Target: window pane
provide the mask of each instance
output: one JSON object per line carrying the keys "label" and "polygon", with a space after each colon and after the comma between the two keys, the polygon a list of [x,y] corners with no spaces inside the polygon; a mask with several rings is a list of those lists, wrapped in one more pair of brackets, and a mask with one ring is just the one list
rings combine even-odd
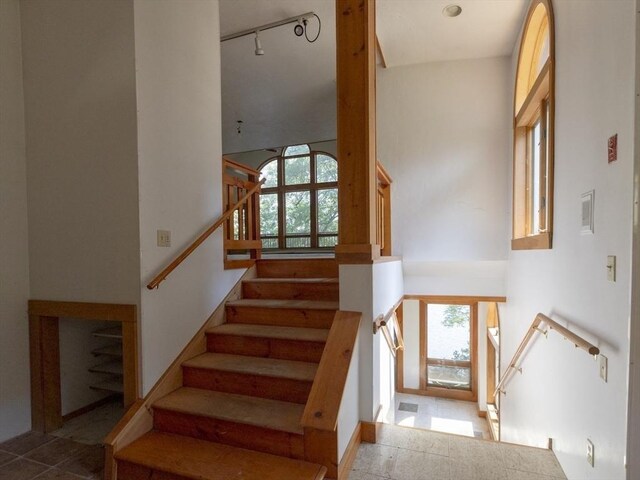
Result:
{"label": "window pane", "polygon": [[262,186],[266,188],[269,187],[276,187],[278,178],[277,179],[278,173],[277,167],[278,163],[277,160],[273,160],[262,167],[261,171],[261,178],[266,178],[266,182]]}
{"label": "window pane", "polygon": [[319,236],[318,241],[318,246],[322,248],[329,247],[334,247],[337,245],[338,237],[337,235],[333,235],[329,236]]}
{"label": "window pane", "polygon": [[532,129],[531,134],[531,144],[532,148],[531,155],[531,213],[531,233],[535,234],[539,233],[540,226],[539,222],[540,200],[540,172],[541,150],[541,142],[542,138],[541,133],[541,124],[539,120]]}
{"label": "window pane", "polygon": [[308,145],[304,144],[300,145],[290,146],[284,150],[283,156],[290,156],[301,155],[310,153],[310,150]]}
{"label": "window pane", "polygon": [[275,194],[260,194],[260,230],[261,236],[278,236],[278,195],[274,193]]}
{"label": "window pane", "polygon": [[310,237],[286,237],[286,248],[309,248],[311,245],[310,241]]}
{"label": "window pane", "polygon": [[310,183],[310,157],[306,156],[305,157],[285,158],[284,162],[285,174],[285,185],[303,184]]}
{"label": "window pane", "polygon": [[338,193],[337,189],[329,189],[325,190],[319,190],[317,193],[317,211],[318,233],[336,233],[338,230]]}
{"label": "window pane", "polygon": [[427,382],[433,385],[446,386],[450,388],[471,389],[469,362],[471,360],[470,349],[471,329],[469,305],[449,305],[429,304],[427,308],[428,323],[427,328],[427,351],[428,357]]}
{"label": "window pane", "polygon": [[276,238],[262,238],[262,248],[265,249],[273,249],[278,248],[278,239]]}
{"label": "window pane", "polygon": [[329,156],[320,154],[316,156],[316,182],[320,183],[325,182],[336,182],[338,178],[337,163],[335,159]]}
{"label": "window pane", "polygon": [[298,192],[287,192],[285,195],[285,204],[286,234],[310,234],[310,191],[300,191]]}

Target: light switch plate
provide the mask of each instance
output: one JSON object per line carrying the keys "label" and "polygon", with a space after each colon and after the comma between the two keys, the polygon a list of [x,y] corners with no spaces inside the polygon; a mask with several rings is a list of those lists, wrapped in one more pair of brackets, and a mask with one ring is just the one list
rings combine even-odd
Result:
{"label": "light switch plate", "polygon": [[608,256],[607,259],[607,277],[608,281],[615,282],[616,280],[616,256]]}
{"label": "light switch plate", "polygon": [[167,230],[157,230],[157,246],[160,247],[170,247],[171,245],[171,232]]}
{"label": "light switch plate", "polygon": [[607,382],[608,372],[608,358],[601,354],[599,355],[598,356],[598,360],[599,374],[605,383]]}

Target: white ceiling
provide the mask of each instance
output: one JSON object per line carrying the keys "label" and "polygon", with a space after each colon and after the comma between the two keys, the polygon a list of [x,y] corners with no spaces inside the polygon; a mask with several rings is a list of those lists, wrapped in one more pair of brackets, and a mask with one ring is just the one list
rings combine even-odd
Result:
{"label": "white ceiling", "polygon": [[[511,54],[528,4],[528,0],[377,0],[377,35],[388,67],[424,63],[429,62],[505,56]],[[456,4],[462,7],[462,13],[456,18],[445,17],[442,13],[443,8],[451,4]]]}
{"label": "white ceiling", "polygon": [[[224,153],[239,152],[299,143],[336,139],[336,107],[335,18],[334,2],[329,0],[220,0],[221,35],[225,35],[313,11],[320,16],[322,23],[321,35],[315,43],[309,43],[302,37],[295,37],[292,24],[262,32],[260,36],[265,55],[254,56],[254,36],[248,36],[221,43],[223,146]],[[309,23],[309,35],[312,39],[318,24],[314,20]],[[237,120],[243,120],[242,136],[236,134]]]}
{"label": "white ceiling", "polygon": [[[327,140],[336,138],[335,29],[335,2],[331,0],[220,0],[220,22],[221,36],[312,11],[316,12],[322,20],[322,33],[315,44],[293,34],[293,24],[260,33],[265,56],[255,56],[253,35],[221,43],[223,149],[225,153],[241,152],[298,143]],[[529,0],[377,0],[377,33],[388,67],[428,62],[502,56],[511,54]],[[442,16],[442,9],[453,1],[464,9],[457,19]],[[243,120],[242,135],[236,134],[237,120]],[[314,32],[315,24],[312,20],[309,34]]]}

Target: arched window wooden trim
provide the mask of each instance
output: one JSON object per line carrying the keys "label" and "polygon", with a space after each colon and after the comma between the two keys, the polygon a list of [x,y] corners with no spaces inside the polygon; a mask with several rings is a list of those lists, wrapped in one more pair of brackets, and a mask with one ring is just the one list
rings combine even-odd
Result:
{"label": "arched window wooden trim", "polygon": [[[318,209],[323,204],[320,195],[333,195],[330,191],[335,191],[337,206],[337,181],[319,181],[317,174],[318,157],[322,156],[327,157],[335,161],[337,166],[337,160],[333,154],[320,150],[313,150],[309,145],[309,152],[284,156],[289,147],[283,147],[280,154],[269,158],[260,164],[258,168],[260,172],[271,162],[276,162],[276,173],[277,177],[275,187],[266,183],[261,190],[261,195],[276,195],[278,217],[277,228],[277,235],[267,233],[261,227],[261,237],[263,241],[263,250],[299,250],[306,251],[310,249],[324,250],[332,250],[337,242],[338,236],[337,231],[321,231],[320,215]],[[310,232],[303,234],[287,233],[286,204],[287,193],[293,192],[309,192],[310,210]],[[298,158],[309,157],[309,182],[303,183],[287,184],[285,180],[285,160]]]}
{"label": "arched window wooden trim", "polygon": [[[555,113],[555,51],[554,18],[551,0],[533,0],[525,20],[519,51],[514,90],[514,132],[512,249],[550,249],[552,242],[553,208],[553,176]],[[540,56],[548,48],[547,60],[540,66]]]}

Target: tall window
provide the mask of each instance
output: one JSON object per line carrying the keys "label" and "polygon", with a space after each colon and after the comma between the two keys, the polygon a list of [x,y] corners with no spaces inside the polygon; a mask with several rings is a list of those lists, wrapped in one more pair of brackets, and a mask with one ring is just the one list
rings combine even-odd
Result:
{"label": "tall window", "polygon": [[261,176],[266,179],[261,195],[260,210],[260,224],[263,249],[331,249],[337,244],[338,228],[337,160],[327,153],[311,151],[308,144],[284,147],[282,155],[269,160],[260,168]]}
{"label": "tall window", "polygon": [[527,16],[519,51],[514,100],[513,234],[512,249],[551,249],[551,240],[553,213],[553,152],[554,130],[554,40],[553,13],[550,0],[533,0]]}

